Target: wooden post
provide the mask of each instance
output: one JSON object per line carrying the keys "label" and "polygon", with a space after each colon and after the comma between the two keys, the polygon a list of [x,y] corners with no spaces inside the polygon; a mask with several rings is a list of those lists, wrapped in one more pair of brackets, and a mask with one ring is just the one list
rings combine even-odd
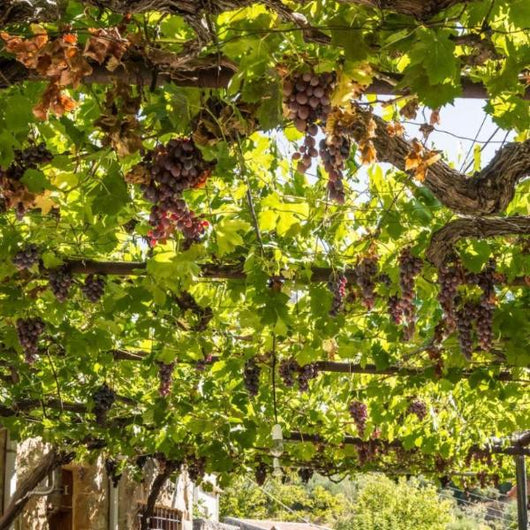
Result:
{"label": "wooden post", "polygon": [[517,492],[518,527],[519,530],[527,530],[528,526],[528,510],[527,481],[525,461],[525,455],[515,455],[516,470]]}

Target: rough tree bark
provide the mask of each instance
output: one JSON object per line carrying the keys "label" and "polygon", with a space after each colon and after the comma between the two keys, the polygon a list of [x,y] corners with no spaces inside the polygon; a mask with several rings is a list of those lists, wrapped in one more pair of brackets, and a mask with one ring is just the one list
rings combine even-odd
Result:
{"label": "rough tree bark", "polygon": [[142,514],[141,525],[141,530],[147,530],[151,527],[149,523],[154,511],[157,499],[162,489],[171,475],[181,466],[177,462],[171,461],[166,461],[164,467],[157,475],[152,485],[147,501],[146,506]]}
{"label": "rough tree bark", "polygon": [[28,495],[32,490],[36,489],[41,482],[45,479],[48,474],[56,468],[72,459],[73,454],[66,454],[58,452],[56,449],[51,449],[20,483],[11,501],[0,518],[0,530],[8,530],[17,517],[21,514],[30,497]]}
{"label": "rough tree bark", "polygon": [[426,252],[426,256],[434,265],[439,266],[443,265],[446,260],[454,250],[454,246],[460,239],[467,238],[473,238],[480,239],[497,236],[506,235],[521,235],[530,234],[530,217],[524,216],[512,216],[503,218],[463,218],[450,222],[432,236],[429,247]]}
{"label": "rough tree bark", "polygon": [[[519,143],[511,143],[499,150],[487,166],[471,177],[459,172],[440,160],[429,167],[423,184],[433,193],[440,202],[453,211],[466,215],[478,216],[499,214],[504,211],[514,197],[516,184],[530,174],[530,140]],[[386,121],[374,115],[376,126],[375,136],[372,140],[376,150],[379,161],[388,163],[405,172],[406,159],[413,150],[412,144],[403,138],[389,133]],[[355,135],[366,136],[367,120],[357,120],[353,127]]]}
{"label": "rough tree bark", "polygon": [[468,3],[471,0],[338,0],[344,3],[358,4],[367,6],[378,9],[393,11],[402,14],[412,16],[421,20],[426,20],[455,5]]}

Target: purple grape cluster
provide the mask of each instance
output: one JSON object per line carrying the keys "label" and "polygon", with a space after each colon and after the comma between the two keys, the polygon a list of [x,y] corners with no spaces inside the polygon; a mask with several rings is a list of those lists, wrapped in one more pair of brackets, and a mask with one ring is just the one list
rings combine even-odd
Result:
{"label": "purple grape cluster", "polygon": [[325,169],[328,174],[328,181],[327,186],[330,198],[340,204],[344,204],[345,196],[343,181],[343,172],[345,168],[345,164],[350,155],[351,145],[350,139],[344,134],[342,135],[335,132],[325,139],[321,140],[319,146],[319,154]]}
{"label": "purple grape cluster", "polygon": [[92,397],[94,404],[94,412],[96,419],[96,423],[101,426],[105,426],[107,415],[111,408],[116,398],[115,392],[105,383],[93,393]]}
{"label": "purple grape cluster", "polygon": [[103,276],[96,276],[91,274],[86,277],[84,284],[81,287],[81,289],[86,298],[91,302],[94,303],[98,302],[102,297],[104,293],[105,287],[105,280]]}
{"label": "purple grape cluster", "polygon": [[46,147],[45,143],[41,143],[36,145],[32,145],[22,150],[14,150],[14,160],[7,170],[6,174],[8,178],[15,180],[20,180],[27,169],[36,169],[39,165],[47,163],[53,159],[53,155]]}
{"label": "purple grape cluster", "polygon": [[450,331],[454,330],[456,326],[455,299],[457,295],[458,288],[462,283],[462,277],[461,270],[455,266],[441,266],[438,272],[439,291],[438,296],[439,302],[444,312],[444,316],[446,323],[447,330]]}
{"label": "purple grape cluster", "polygon": [[280,362],[279,369],[279,373],[285,386],[288,387],[293,387],[295,383],[295,375],[298,371],[299,367],[298,363],[292,359],[285,359]]}
{"label": "purple grape cluster", "polygon": [[26,362],[33,363],[38,352],[38,341],[45,328],[45,322],[39,317],[32,317],[34,318],[17,319],[16,328],[18,339],[24,351]]}
{"label": "purple grape cluster", "polygon": [[171,392],[171,388],[173,377],[173,373],[175,365],[174,362],[166,364],[162,362],[158,362],[159,390],[160,397],[167,397]]}
{"label": "purple grape cluster", "polygon": [[318,375],[318,369],[316,364],[310,363],[298,368],[298,384],[300,392],[307,392],[309,389],[309,381],[317,377]]}
{"label": "purple grape cluster", "polygon": [[122,473],[118,473],[118,464],[115,459],[107,458],[105,461],[105,467],[108,477],[111,479],[113,487],[115,488],[118,486],[121,476],[122,478]]}
{"label": "purple grape cluster", "polygon": [[363,438],[365,430],[368,416],[368,410],[366,404],[357,400],[355,400],[350,403],[349,408],[349,412],[355,424],[359,434]]}
{"label": "purple grape cluster", "polygon": [[261,369],[257,364],[254,359],[250,359],[246,361],[244,369],[244,384],[248,392],[252,396],[256,396],[259,391],[259,381],[260,377]]}
{"label": "purple grape cluster", "polygon": [[49,285],[52,292],[59,302],[65,302],[68,297],[69,291],[73,281],[73,276],[67,265],[60,266],[62,267],[51,270],[49,274]]}
{"label": "purple grape cluster", "polygon": [[206,457],[194,457],[188,457],[186,461],[187,466],[187,470],[190,480],[194,483],[200,482],[203,478],[205,474],[206,464]]}
{"label": "purple grape cluster", "polygon": [[263,462],[259,462],[256,467],[255,470],[255,480],[258,486],[262,486],[265,482],[268,474],[268,466]]}
{"label": "purple grape cluster", "polygon": [[307,484],[312,477],[314,473],[312,469],[310,468],[299,468],[298,473],[299,476],[301,480],[304,484]]}
{"label": "purple grape cluster", "polygon": [[387,301],[388,311],[391,318],[394,323],[398,325],[402,323],[403,312],[401,306],[401,298],[397,295],[390,295]]}
{"label": "purple grape cluster", "polygon": [[420,421],[422,421],[426,418],[427,414],[427,408],[426,403],[419,399],[412,399],[408,407],[407,412],[409,414],[415,414]]}
{"label": "purple grape cluster", "polygon": [[318,156],[315,138],[318,132],[318,125],[325,122],[331,109],[331,94],[335,85],[336,77],[335,73],[325,73],[319,74],[307,72],[294,74],[291,78],[285,80],[283,88],[284,102],[289,112],[289,116],[293,121],[296,128],[301,132],[306,133],[304,143],[294,158],[298,160],[297,169],[303,174],[311,165],[312,159]]}
{"label": "purple grape cluster", "polygon": [[331,307],[329,313],[330,316],[335,317],[339,314],[343,306],[344,299],[346,292],[347,279],[346,276],[340,274],[338,275],[333,275],[328,282],[328,287],[332,293],[333,297]]}
{"label": "purple grape cluster", "polygon": [[476,318],[477,312],[477,304],[470,302],[466,302],[462,306],[456,313],[456,322],[458,333],[459,344],[462,353],[466,359],[470,360],[472,355],[474,343],[473,338],[473,323]]}
{"label": "purple grape cluster", "polygon": [[155,152],[143,162],[149,173],[148,182],[143,185],[144,197],[154,204],[151,210],[149,221],[153,228],[148,234],[152,245],[168,239],[176,229],[180,230],[188,241],[197,241],[204,232],[209,223],[197,217],[188,208],[182,197],[182,191],[203,186],[210,175],[214,164],[204,160],[202,154],[191,139],[187,138],[170,140],[165,146],[159,146]]}
{"label": "purple grape cluster", "polygon": [[415,326],[415,313],[414,309],[415,285],[415,279],[422,269],[422,260],[412,255],[410,248],[405,248],[401,253],[399,258],[400,272],[400,277],[401,297],[400,304],[403,320],[406,325],[404,331],[404,340],[411,340],[414,334]]}
{"label": "purple grape cluster", "polygon": [[361,290],[363,305],[369,310],[373,309],[375,302],[375,289],[376,283],[375,283],[378,272],[378,259],[374,256],[368,256],[360,260],[356,267],[356,281]]}
{"label": "purple grape cluster", "polygon": [[22,249],[16,253],[12,260],[13,264],[17,267],[18,270],[30,269],[34,265],[39,262],[40,257],[40,253],[38,248],[36,244],[31,244],[26,246]]}

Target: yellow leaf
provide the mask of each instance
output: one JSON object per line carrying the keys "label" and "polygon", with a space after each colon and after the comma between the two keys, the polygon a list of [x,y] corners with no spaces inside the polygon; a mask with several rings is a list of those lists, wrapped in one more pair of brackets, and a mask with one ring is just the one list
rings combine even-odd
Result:
{"label": "yellow leaf", "polygon": [[34,203],[36,208],[40,208],[43,215],[47,215],[50,211],[56,204],[50,196],[50,191],[46,190],[43,194],[36,196]]}

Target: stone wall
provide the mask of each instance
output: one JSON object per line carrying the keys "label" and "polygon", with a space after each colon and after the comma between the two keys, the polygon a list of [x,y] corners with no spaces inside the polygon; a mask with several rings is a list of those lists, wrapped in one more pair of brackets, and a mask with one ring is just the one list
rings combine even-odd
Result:
{"label": "stone wall", "polygon": [[[72,501],[74,526],[75,530],[109,530],[109,500],[110,486],[103,459],[99,458],[94,464],[88,465],[70,464],[63,468],[72,471],[73,485],[73,497]],[[147,500],[151,485],[157,473],[157,465],[152,461],[148,461],[144,468],[144,477],[140,484],[125,474],[120,480],[117,491],[118,515],[118,529],[135,530],[138,520],[138,507]],[[182,473],[177,481],[168,482],[159,497],[157,505],[169,508],[176,508],[182,512],[183,527],[187,528],[191,527],[193,505],[193,486],[186,473]],[[48,514],[51,505],[60,503],[60,492],[50,496],[36,496],[30,499],[24,511],[15,524],[15,530],[50,530],[48,522]],[[46,451],[46,447],[39,439],[30,439],[18,444],[16,463],[17,476],[22,478],[32,469]],[[4,436],[0,431],[0,465],[3,466],[5,452],[3,445]],[[3,496],[3,484],[4,470],[0,466],[0,499]],[[38,487],[42,489],[47,488],[47,480]]]}

